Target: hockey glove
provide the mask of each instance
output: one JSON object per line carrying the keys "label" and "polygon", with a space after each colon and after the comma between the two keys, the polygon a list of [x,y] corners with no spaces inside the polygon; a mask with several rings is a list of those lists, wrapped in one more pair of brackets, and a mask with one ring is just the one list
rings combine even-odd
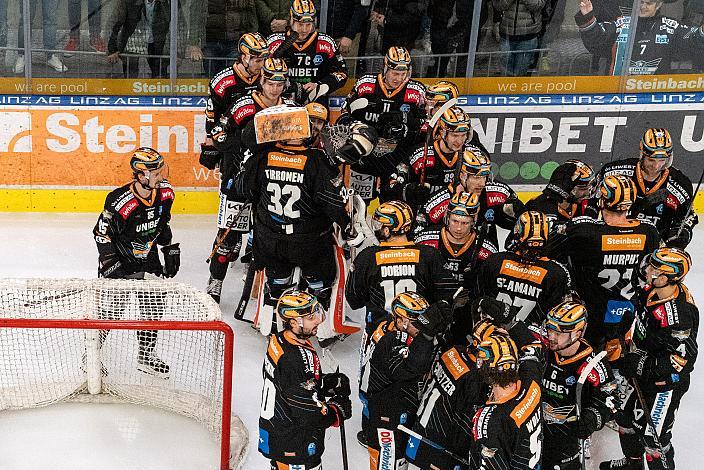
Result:
{"label": "hockey glove", "polygon": [[349,397],[351,394],[350,380],[344,373],[338,372],[323,375],[322,380],[322,388],[324,396],[338,396]]}
{"label": "hockey glove", "polygon": [[217,167],[221,160],[221,153],[212,145],[201,144],[201,153],[199,159],[199,163],[208,169],[213,170]]}
{"label": "hockey glove", "polygon": [[432,304],[424,313],[420,314],[416,321],[414,322],[414,326],[420,330],[427,338],[432,338],[446,330],[452,321],[453,312],[449,303],[443,300]]}
{"label": "hockey glove", "polygon": [[430,185],[427,183],[409,183],[405,185],[403,192],[403,199],[408,202],[412,206],[417,206],[421,204],[426,202],[430,194]]}
{"label": "hockey glove", "polygon": [[171,278],[175,276],[178,272],[180,267],[180,253],[179,243],[172,244],[162,247],[162,252],[164,256],[164,276],[167,278]]}
{"label": "hockey glove", "polygon": [[352,405],[349,397],[347,397],[336,395],[329,399],[327,402],[328,407],[332,409],[336,413],[336,418],[331,426],[335,427],[339,427],[341,422],[346,420],[350,418],[352,413]]}
{"label": "hockey glove", "polygon": [[593,408],[587,408],[582,411],[579,420],[573,424],[573,430],[575,435],[580,439],[585,439],[602,427],[602,421],[599,414]]}
{"label": "hockey glove", "polygon": [[642,378],[646,372],[647,374],[647,361],[649,357],[645,351],[639,350],[635,350],[635,351],[627,353],[622,358],[619,370],[621,374],[628,379],[635,378]]}
{"label": "hockey glove", "polygon": [[497,325],[503,325],[514,319],[517,312],[517,309],[503,302],[489,296],[485,295],[474,300],[469,308],[473,319],[478,319],[489,318]]}
{"label": "hockey glove", "polygon": [[112,253],[107,255],[101,255],[99,258],[99,264],[98,271],[99,277],[103,278],[120,279],[125,277],[127,273],[117,254]]}

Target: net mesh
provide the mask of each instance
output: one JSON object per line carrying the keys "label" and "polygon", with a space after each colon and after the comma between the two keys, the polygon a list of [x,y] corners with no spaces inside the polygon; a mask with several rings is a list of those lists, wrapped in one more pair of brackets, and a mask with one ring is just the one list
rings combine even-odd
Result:
{"label": "net mesh", "polygon": [[[117,401],[157,407],[193,418],[203,424],[219,440],[222,433],[222,410],[225,358],[225,334],[217,330],[150,330],[148,321],[180,321],[213,322],[221,320],[221,312],[210,296],[186,285],[172,282],[145,280],[80,280],[0,279],[0,318],[83,320],[128,320],[144,322],[133,330],[113,329],[97,330],[46,328],[0,328],[0,410],[38,407],[68,400],[91,401]],[[246,430],[236,416],[233,421],[231,468],[235,468],[246,452]],[[163,361],[169,367],[167,379],[163,369],[141,371],[138,367],[154,363],[144,359]]]}

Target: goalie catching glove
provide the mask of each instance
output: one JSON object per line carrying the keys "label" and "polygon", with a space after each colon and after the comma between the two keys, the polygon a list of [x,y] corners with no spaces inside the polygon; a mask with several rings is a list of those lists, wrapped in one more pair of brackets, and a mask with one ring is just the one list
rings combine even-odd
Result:
{"label": "goalie catching glove", "polygon": [[345,143],[337,151],[336,155],[341,162],[353,164],[358,163],[362,158],[370,155],[376,146],[379,139],[375,129],[361,122],[353,122],[350,127],[350,134]]}

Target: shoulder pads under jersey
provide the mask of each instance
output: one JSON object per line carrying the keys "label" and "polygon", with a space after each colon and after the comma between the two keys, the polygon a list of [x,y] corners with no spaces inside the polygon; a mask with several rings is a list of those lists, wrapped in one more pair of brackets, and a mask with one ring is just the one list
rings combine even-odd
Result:
{"label": "shoulder pads under jersey", "polygon": [[217,95],[221,97],[225,95],[227,89],[237,84],[237,78],[232,67],[231,66],[217,73],[210,81],[210,89]]}

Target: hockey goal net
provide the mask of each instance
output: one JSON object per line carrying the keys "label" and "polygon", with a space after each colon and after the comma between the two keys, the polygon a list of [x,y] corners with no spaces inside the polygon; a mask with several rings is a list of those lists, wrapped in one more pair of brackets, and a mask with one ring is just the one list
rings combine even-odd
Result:
{"label": "hockey goal net", "polygon": [[220,469],[239,468],[247,449],[248,435],[245,426],[231,411],[233,332],[222,320],[220,310],[208,295],[183,284],[158,280],[110,280],[0,279],[0,411],[38,407],[66,401],[122,402],[156,407],[187,416],[203,424],[221,446]]}

